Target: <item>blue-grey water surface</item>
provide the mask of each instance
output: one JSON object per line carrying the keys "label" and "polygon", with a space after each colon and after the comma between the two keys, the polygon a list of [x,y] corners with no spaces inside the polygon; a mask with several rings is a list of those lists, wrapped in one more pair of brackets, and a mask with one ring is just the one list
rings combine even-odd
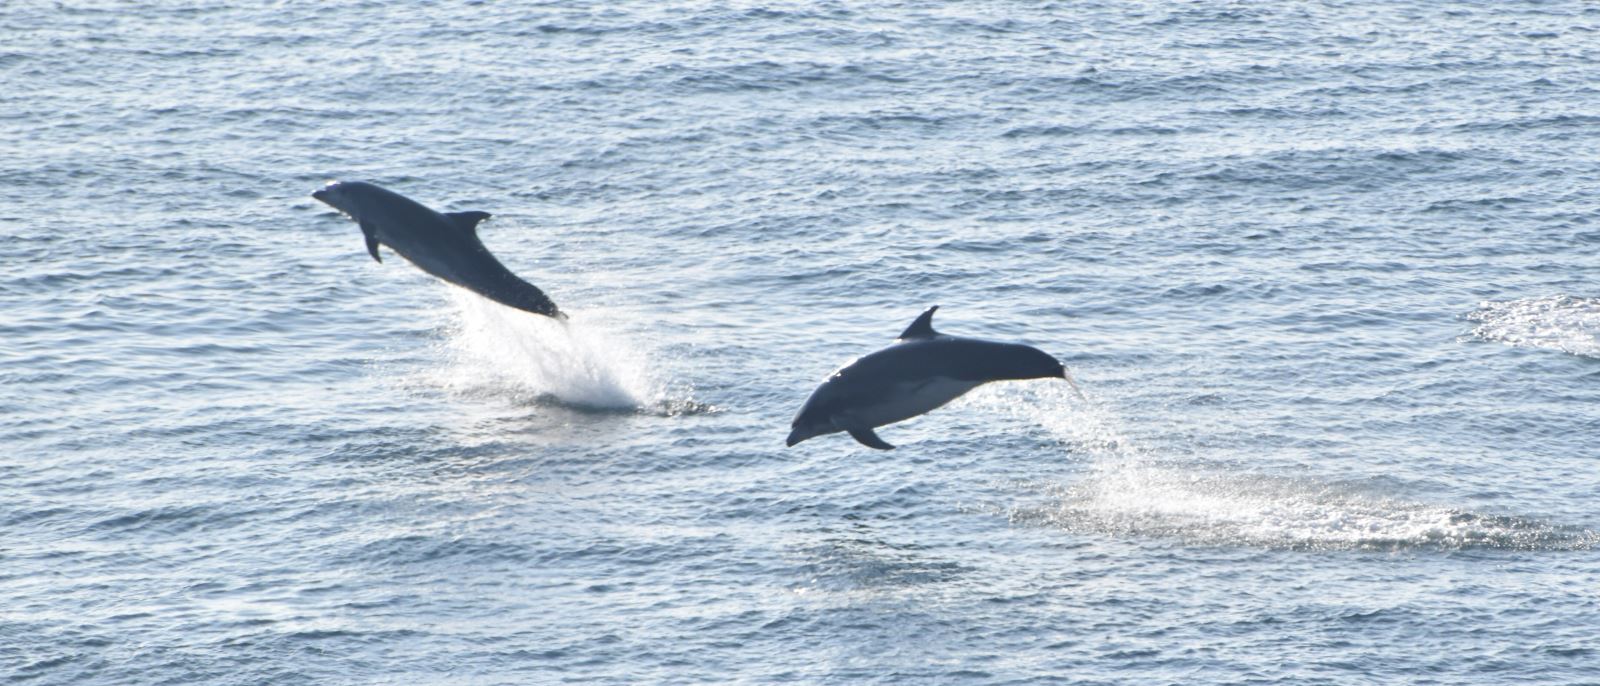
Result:
{"label": "blue-grey water surface", "polygon": [[[946,683],[951,684],[1600,684],[1600,7],[1582,2],[999,2],[723,3],[21,2],[0,4],[0,676],[40,684]],[[1089,394],[1084,402],[1050,381],[995,384],[932,414],[879,431],[898,451],[871,451],[838,434],[784,448],[790,417],[830,369],[886,343],[930,303],[941,331],[1034,344],[1064,359]],[[492,211],[485,244],[574,316],[569,326],[503,308],[429,278],[397,256],[373,263],[354,224],[308,196],[329,179],[373,180],[441,210]]]}

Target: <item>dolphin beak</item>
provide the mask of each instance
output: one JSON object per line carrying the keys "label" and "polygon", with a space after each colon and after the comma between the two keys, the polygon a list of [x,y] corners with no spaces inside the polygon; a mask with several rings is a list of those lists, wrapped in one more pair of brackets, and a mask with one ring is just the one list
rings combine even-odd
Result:
{"label": "dolphin beak", "polygon": [[786,447],[792,447],[810,437],[802,434],[801,430],[798,428],[794,428],[786,439]]}
{"label": "dolphin beak", "polygon": [[326,189],[320,189],[314,192],[310,195],[315,199],[321,201],[326,202],[327,194]]}

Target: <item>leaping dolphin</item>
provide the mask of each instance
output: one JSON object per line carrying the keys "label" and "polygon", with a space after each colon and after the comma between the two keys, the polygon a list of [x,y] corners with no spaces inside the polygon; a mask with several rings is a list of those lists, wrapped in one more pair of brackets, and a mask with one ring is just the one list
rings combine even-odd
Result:
{"label": "leaping dolphin", "polygon": [[930,323],[938,305],[925,310],[890,346],[851,361],[833,373],[813,392],[793,421],[786,445],[793,446],[807,438],[843,431],[867,447],[886,450],[894,448],[875,434],[873,428],[913,418],[942,406],[982,384],[994,381],[1045,378],[1064,378],[1082,398],[1082,394],[1061,363],[1041,350],[1028,346],[944,335],[934,331]]}
{"label": "leaping dolphin", "polygon": [[510,307],[559,319],[566,318],[549,297],[536,287],[513,274],[488,251],[476,234],[476,225],[492,215],[479,211],[439,213],[408,198],[371,183],[356,181],[332,182],[311,195],[357,221],[365,237],[367,250],[375,260],[381,262],[378,246],[385,245],[429,274]]}

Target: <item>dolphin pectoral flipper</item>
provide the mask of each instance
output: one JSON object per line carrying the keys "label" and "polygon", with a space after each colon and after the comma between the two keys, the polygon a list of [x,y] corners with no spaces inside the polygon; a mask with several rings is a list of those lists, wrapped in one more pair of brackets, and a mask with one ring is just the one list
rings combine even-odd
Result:
{"label": "dolphin pectoral flipper", "polygon": [[380,263],[382,262],[378,249],[379,245],[376,229],[367,222],[363,221],[358,223],[364,235],[367,249],[374,260]]}
{"label": "dolphin pectoral flipper", "polygon": [[847,428],[846,430],[849,435],[862,444],[875,449],[884,450],[891,450],[896,447],[889,444],[876,435],[872,427],[866,426],[858,426],[853,428]]}

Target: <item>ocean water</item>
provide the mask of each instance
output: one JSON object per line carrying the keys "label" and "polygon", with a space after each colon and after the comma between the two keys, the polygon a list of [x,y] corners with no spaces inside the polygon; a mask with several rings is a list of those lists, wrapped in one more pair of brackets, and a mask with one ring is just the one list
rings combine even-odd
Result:
{"label": "ocean water", "polygon": [[[586,3],[22,2],[0,4],[0,558],[0,679],[35,684],[905,683],[910,684],[1600,684],[1600,7],[1584,2],[1134,2]],[[879,431],[898,450],[871,451],[838,434],[784,448],[791,416],[828,371],[887,342],[931,303],[943,332],[1030,343],[1062,358],[1089,398],[1047,381],[990,385],[936,412]],[[567,326],[505,308],[432,279],[396,257],[373,263],[355,225],[308,196],[331,178],[372,180],[443,211],[486,210],[485,244],[573,316]]]}

